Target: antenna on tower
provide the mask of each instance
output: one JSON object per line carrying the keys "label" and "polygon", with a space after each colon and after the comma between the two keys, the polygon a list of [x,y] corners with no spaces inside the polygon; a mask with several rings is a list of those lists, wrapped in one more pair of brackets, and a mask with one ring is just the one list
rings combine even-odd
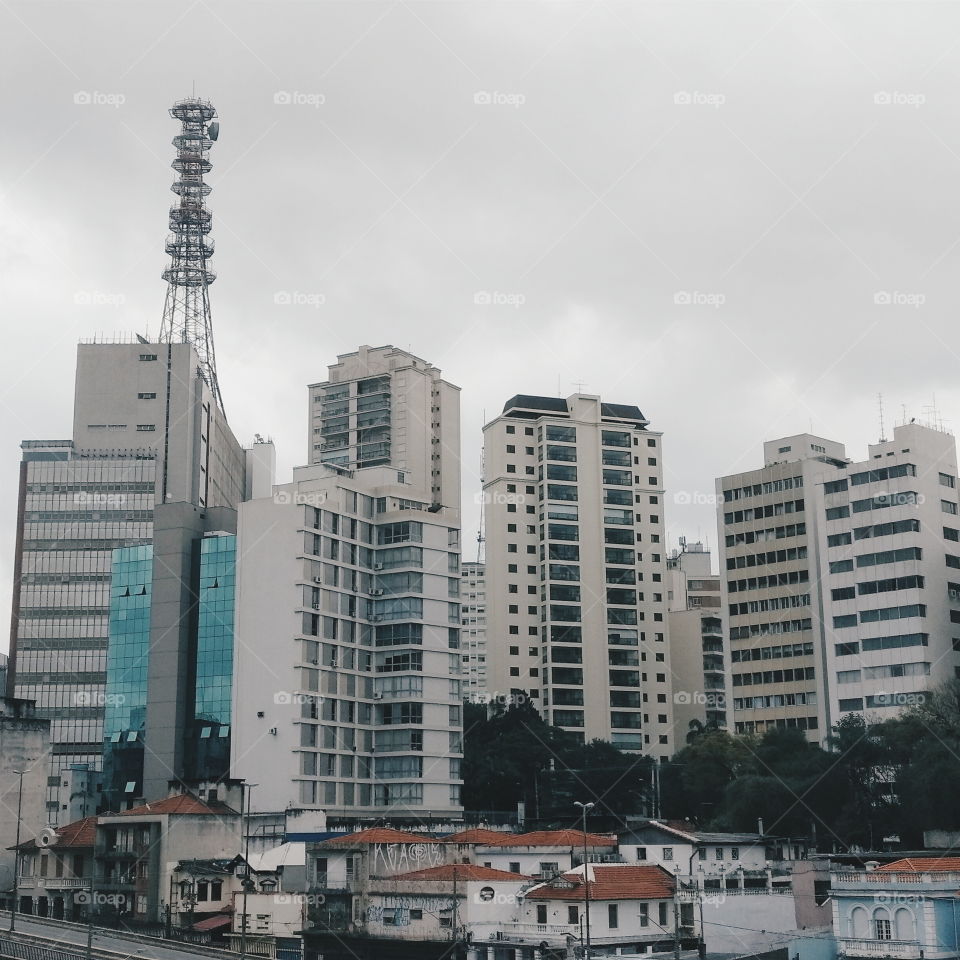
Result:
{"label": "antenna on tower", "polygon": [[878,442],[886,442],[884,422],[884,411],[882,393],[878,392],[879,422],[879,426],[880,434]]}
{"label": "antenna on tower", "polygon": [[217,376],[208,286],[217,278],[215,272],[208,268],[207,261],[214,253],[214,243],[208,236],[211,229],[212,215],[205,205],[205,198],[212,190],[203,178],[211,169],[208,153],[219,132],[216,110],[210,102],[195,97],[176,102],[169,112],[171,116],[181,121],[181,132],[171,140],[178,153],[171,165],[179,175],[170,188],[180,199],[170,208],[169,225],[172,232],[166,240],[165,249],[171,260],[162,275],[168,283],[159,341],[169,343],[190,343],[197,350],[201,375],[211,390],[217,407],[224,412]]}

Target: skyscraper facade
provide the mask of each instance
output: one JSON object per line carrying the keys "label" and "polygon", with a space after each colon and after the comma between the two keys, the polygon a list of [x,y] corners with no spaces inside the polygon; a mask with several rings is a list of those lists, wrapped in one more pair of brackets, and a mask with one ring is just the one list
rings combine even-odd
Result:
{"label": "skyscraper facade", "polygon": [[464,561],[461,566],[461,657],[465,699],[479,703],[485,701],[487,692],[486,613],[485,567],[483,563]]}
{"label": "skyscraper facade", "polygon": [[486,583],[488,686],[492,696],[528,695],[547,720],[588,741],[600,737],[624,748],[667,759],[673,751],[670,654],[667,632],[661,434],[653,432],[638,406],[602,402],[599,397],[579,394],[565,399],[518,395],[484,428]]}

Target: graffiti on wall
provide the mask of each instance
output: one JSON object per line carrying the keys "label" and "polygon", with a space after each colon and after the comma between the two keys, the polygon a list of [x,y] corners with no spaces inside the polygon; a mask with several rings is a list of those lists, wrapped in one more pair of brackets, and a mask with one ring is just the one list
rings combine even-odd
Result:
{"label": "graffiti on wall", "polygon": [[423,869],[444,864],[447,860],[447,844],[411,843],[387,844],[379,843],[372,846],[370,873],[373,877]]}

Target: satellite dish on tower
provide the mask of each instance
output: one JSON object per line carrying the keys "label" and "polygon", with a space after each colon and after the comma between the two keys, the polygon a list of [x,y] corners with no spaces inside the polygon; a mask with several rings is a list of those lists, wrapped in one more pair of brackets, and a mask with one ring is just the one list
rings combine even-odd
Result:
{"label": "satellite dish on tower", "polygon": [[53,827],[48,826],[44,828],[36,839],[37,846],[43,848],[48,848],[57,844],[61,837]]}
{"label": "satellite dish on tower", "polygon": [[211,141],[215,141],[218,139],[219,131],[219,121],[212,121],[207,128],[207,134]]}

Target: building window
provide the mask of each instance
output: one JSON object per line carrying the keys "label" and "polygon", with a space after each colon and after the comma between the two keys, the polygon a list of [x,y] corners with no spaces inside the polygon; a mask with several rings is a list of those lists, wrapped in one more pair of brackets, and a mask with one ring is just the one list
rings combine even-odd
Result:
{"label": "building window", "polygon": [[618,904],[614,903],[610,903],[608,906],[608,925],[610,929],[617,929],[618,925]]}
{"label": "building window", "polygon": [[663,850],[662,859],[665,861],[672,861],[674,857],[673,848],[671,847],[664,847]]}
{"label": "building window", "polygon": [[883,941],[890,941],[892,936],[891,925],[891,920],[878,918],[874,920],[875,930],[875,939]]}
{"label": "building window", "polygon": [[579,909],[577,905],[568,905],[567,910],[568,910],[567,921],[569,925],[579,925]]}

